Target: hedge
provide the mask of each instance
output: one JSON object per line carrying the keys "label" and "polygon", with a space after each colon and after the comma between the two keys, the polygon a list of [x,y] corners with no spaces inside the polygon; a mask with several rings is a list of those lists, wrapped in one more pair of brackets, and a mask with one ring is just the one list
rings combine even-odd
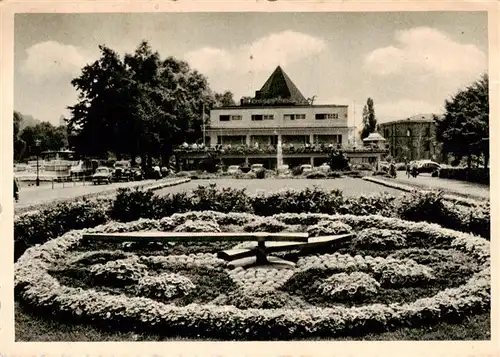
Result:
{"label": "hedge", "polygon": [[469,168],[460,167],[456,168],[441,168],[439,171],[439,177],[441,178],[452,179],[484,184],[489,185],[490,181],[490,170],[487,168]]}
{"label": "hedge", "polygon": [[[182,306],[158,302],[144,297],[130,297],[62,285],[48,272],[66,258],[68,251],[78,246],[84,233],[111,232],[125,229],[133,231],[161,225],[161,220],[142,220],[123,224],[111,223],[90,229],[69,232],[41,246],[29,248],[15,265],[15,285],[16,297],[27,304],[75,322],[90,322],[99,325],[143,331],[155,331],[167,336],[256,340],[309,338],[314,337],[331,337],[372,332],[390,331],[396,328],[418,326],[445,321],[455,321],[469,315],[489,310],[491,304],[490,279],[490,244],[485,239],[422,222],[418,223],[373,215],[368,216],[307,214],[283,214],[267,218],[243,214],[226,214],[210,212],[200,212],[193,215],[203,216],[209,214],[218,222],[240,220],[246,223],[258,220],[265,221],[269,219],[285,222],[295,221],[316,223],[320,220],[333,220],[347,224],[356,229],[371,228],[387,228],[403,232],[409,240],[414,239],[424,244],[437,245],[441,248],[460,250],[475,258],[480,265],[476,273],[464,284],[455,288],[447,288],[430,297],[421,298],[409,303],[374,304],[352,307],[345,306],[302,308],[241,309],[230,305],[194,304]],[[359,264],[385,264],[383,259],[375,258],[371,263],[366,256]],[[175,216],[178,223],[192,218],[193,213]]]}
{"label": "hedge", "polygon": [[245,212],[263,216],[269,216],[281,213],[312,213],[365,215],[377,214],[389,217],[398,217],[412,221],[425,221],[439,224],[444,227],[475,234],[490,239],[490,212],[489,201],[471,208],[443,201],[441,193],[431,192],[414,192],[398,197],[389,194],[363,195],[355,197],[344,197],[340,190],[325,191],[316,187],[299,190],[285,190],[278,192],[251,196],[243,189],[217,188],[215,184],[200,186],[189,193],[181,192],[160,197],[149,191],[119,189],[115,198],[94,200],[82,199],[67,203],[58,203],[37,212],[30,212],[14,217],[15,260],[21,255],[25,249],[36,244],[40,244],[71,230],[92,227],[112,220],[124,222],[145,218],[157,219],[177,213],[192,211]]}

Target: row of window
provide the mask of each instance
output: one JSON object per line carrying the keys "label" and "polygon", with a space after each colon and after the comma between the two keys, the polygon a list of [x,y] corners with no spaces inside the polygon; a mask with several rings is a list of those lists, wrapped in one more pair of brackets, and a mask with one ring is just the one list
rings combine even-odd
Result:
{"label": "row of window", "polygon": [[[330,113],[326,114],[322,113],[317,113],[319,114],[315,114],[315,119],[318,120],[334,119],[338,119],[339,117],[338,113]],[[274,120],[274,114],[255,114],[251,116],[251,120],[254,121],[270,120]],[[306,114],[285,114],[284,117],[285,120],[302,120],[306,119]],[[242,115],[220,115],[219,118],[220,121],[225,121],[242,120]]]}

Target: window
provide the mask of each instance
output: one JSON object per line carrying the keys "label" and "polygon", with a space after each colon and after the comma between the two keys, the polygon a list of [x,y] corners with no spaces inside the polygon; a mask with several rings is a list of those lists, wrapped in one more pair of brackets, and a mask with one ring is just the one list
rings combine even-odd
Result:
{"label": "window", "polygon": [[220,121],[228,121],[230,120],[230,116],[228,115],[220,115],[219,118]]}
{"label": "window", "polygon": [[231,115],[231,120],[242,120],[242,116],[240,115]]}
{"label": "window", "polygon": [[252,115],[251,118],[252,121],[259,121],[263,120],[263,115]]}
{"label": "window", "polygon": [[270,114],[272,115],[263,115],[263,119],[266,120],[274,120],[274,115]]}
{"label": "window", "polygon": [[306,115],[304,114],[285,114],[284,117],[285,120],[296,120],[294,119],[301,120],[306,119]]}
{"label": "window", "polygon": [[333,119],[337,119],[339,118],[338,113],[319,113],[315,115],[316,120]]}

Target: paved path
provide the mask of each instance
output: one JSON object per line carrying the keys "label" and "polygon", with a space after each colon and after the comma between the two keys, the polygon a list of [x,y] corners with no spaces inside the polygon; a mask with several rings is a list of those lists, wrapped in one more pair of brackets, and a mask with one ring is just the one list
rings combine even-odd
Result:
{"label": "paved path", "polygon": [[410,186],[416,188],[442,190],[448,194],[463,197],[477,199],[490,199],[490,189],[489,185],[479,184],[456,180],[446,179],[436,177],[432,177],[428,174],[421,174],[415,178],[412,177],[408,178],[405,172],[398,171],[398,175],[396,179],[385,178],[378,176],[373,176],[374,179],[389,183],[393,183],[406,186]]}
{"label": "paved path", "polygon": [[474,183],[463,181],[433,177],[429,174],[421,174],[415,178],[412,177],[408,178],[405,172],[400,172],[395,180],[399,183],[417,185],[435,189],[442,189],[449,192],[458,193],[479,197],[486,198],[490,198],[490,186],[482,184]]}
{"label": "paved path", "polygon": [[131,187],[146,185],[160,184],[160,183],[178,180],[178,178],[166,178],[161,180],[149,180],[126,182],[122,182],[98,185],[88,184],[84,185],[80,183],[73,185],[73,183],[66,183],[64,189],[60,183],[53,189],[51,185],[43,185],[38,187],[34,186],[26,187],[21,187],[20,193],[19,202],[14,204],[14,209],[17,210],[36,204],[71,198],[75,198],[81,196],[103,192],[120,188]]}

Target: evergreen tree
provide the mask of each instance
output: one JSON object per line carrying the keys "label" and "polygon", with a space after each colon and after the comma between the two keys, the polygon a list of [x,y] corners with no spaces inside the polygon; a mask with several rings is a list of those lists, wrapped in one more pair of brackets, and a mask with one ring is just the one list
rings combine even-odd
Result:
{"label": "evergreen tree", "polygon": [[363,109],[363,127],[360,134],[361,138],[362,139],[366,138],[371,133],[375,132],[377,126],[377,122],[375,114],[373,98],[368,98],[366,104]]}

